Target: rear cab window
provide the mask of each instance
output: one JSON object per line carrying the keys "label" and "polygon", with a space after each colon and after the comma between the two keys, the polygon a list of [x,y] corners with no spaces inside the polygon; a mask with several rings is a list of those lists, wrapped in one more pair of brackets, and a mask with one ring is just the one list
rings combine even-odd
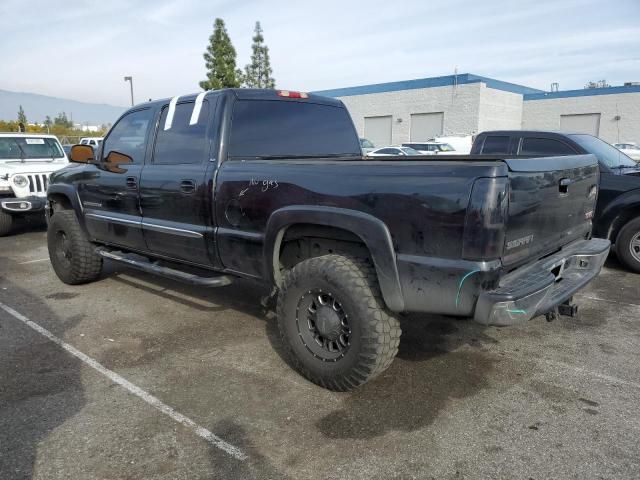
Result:
{"label": "rear cab window", "polygon": [[558,140],[546,138],[523,138],[521,143],[520,150],[520,155],[545,155],[549,156],[556,155],[574,155],[576,152],[568,145]]}
{"label": "rear cab window", "polygon": [[342,107],[302,101],[272,100],[237,100],[233,108],[228,154],[229,158],[261,159],[278,158],[318,158],[330,156],[361,156],[360,143],[347,110]]}
{"label": "rear cab window", "polygon": [[485,138],[483,145],[482,152],[484,154],[509,154],[510,137],[506,135],[502,136],[490,135]]}

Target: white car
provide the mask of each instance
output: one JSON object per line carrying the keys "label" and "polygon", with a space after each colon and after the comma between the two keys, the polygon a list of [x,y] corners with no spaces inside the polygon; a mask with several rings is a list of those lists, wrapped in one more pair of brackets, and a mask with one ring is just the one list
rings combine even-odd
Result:
{"label": "white car", "polygon": [[11,230],[15,217],[30,214],[43,214],[46,201],[46,192],[50,174],[68,165],[68,159],[57,138],[53,135],[21,133],[0,133],[0,236],[6,235]]}
{"label": "white car", "polygon": [[439,136],[432,139],[430,141],[441,143],[446,143],[452,146],[457,154],[469,154],[471,150],[474,136],[470,135],[451,135],[449,136]]}
{"label": "white car", "polygon": [[640,162],[640,145],[634,142],[628,142],[624,143],[617,143],[612,145],[621,151],[636,162]]}
{"label": "white car", "polygon": [[360,138],[360,144],[363,155],[366,155],[377,148],[375,146],[372,142],[365,138]]}
{"label": "white car", "polygon": [[371,157],[388,156],[410,156],[419,155],[421,153],[412,148],[402,146],[404,147],[385,147],[376,149],[368,153],[367,156]]}
{"label": "white car", "polygon": [[405,147],[409,147],[414,149],[420,153],[425,155],[446,154],[455,154],[457,153],[453,147],[447,143],[439,142],[409,142],[401,144]]}
{"label": "white car", "polygon": [[103,137],[82,137],[80,141],[81,146],[82,145],[88,145],[93,146],[94,150],[98,148],[102,142],[103,141]]}

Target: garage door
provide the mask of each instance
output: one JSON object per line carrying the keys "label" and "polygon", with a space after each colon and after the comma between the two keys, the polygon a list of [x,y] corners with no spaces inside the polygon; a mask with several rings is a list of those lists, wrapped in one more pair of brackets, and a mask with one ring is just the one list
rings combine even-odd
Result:
{"label": "garage door", "polygon": [[442,135],[443,131],[443,112],[437,112],[433,113],[427,113],[411,114],[411,126],[410,137],[412,142],[419,141],[425,141],[433,139],[434,137]]}
{"label": "garage door", "polygon": [[579,133],[585,133],[597,136],[599,135],[600,117],[600,113],[595,113],[591,114],[581,114],[561,115],[560,120],[560,126],[561,130]]}
{"label": "garage door", "polygon": [[391,145],[392,116],[378,116],[376,117],[365,117],[365,121],[364,136],[369,140],[377,147],[382,147]]}

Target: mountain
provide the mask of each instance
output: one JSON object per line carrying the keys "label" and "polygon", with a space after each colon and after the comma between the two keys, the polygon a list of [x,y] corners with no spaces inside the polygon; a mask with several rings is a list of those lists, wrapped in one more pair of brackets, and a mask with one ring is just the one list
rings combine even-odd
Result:
{"label": "mountain", "polygon": [[19,106],[22,105],[29,122],[43,122],[47,115],[53,118],[61,112],[65,112],[67,116],[73,118],[74,123],[79,123],[93,125],[99,125],[112,123],[128,108],[104,104],[96,104],[36,94],[0,90],[0,120],[16,120]]}

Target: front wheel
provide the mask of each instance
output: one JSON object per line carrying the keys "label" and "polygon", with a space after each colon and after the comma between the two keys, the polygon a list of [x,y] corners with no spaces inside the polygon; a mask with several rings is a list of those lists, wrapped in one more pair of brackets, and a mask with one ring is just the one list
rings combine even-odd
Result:
{"label": "front wheel", "polygon": [[347,391],[365,383],[388,368],[397,353],[401,334],[399,321],[386,310],[380,291],[374,267],[364,260],[332,254],[306,260],[295,266],[286,273],[278,298],[278,324],[284,346],[293,366],[304,376],[311,381],[330,390]]}
{"label": "front wheel", "polygon": [[11,231],[13,223],[13,217],[9,214],[2,210],[0,210],[0,237],[6,235]]}
{"label": "front wheel", "polygon": [[65,283],[73,285],[91,282],[99,277],[102,269],[102,258],[95,253],[95,246],[87,240],[79,224],[74,211],[70,210],[56,211],[50,220],[47,232],[47,240],[50,259],[54,270],[58,277]]}
{"label": "front wheel", "polygon": [[636,273],[640,273],[640,218],[636,218],[628,222],[621,230],[616,240],[616,252],[619,259],[625,266]]}

